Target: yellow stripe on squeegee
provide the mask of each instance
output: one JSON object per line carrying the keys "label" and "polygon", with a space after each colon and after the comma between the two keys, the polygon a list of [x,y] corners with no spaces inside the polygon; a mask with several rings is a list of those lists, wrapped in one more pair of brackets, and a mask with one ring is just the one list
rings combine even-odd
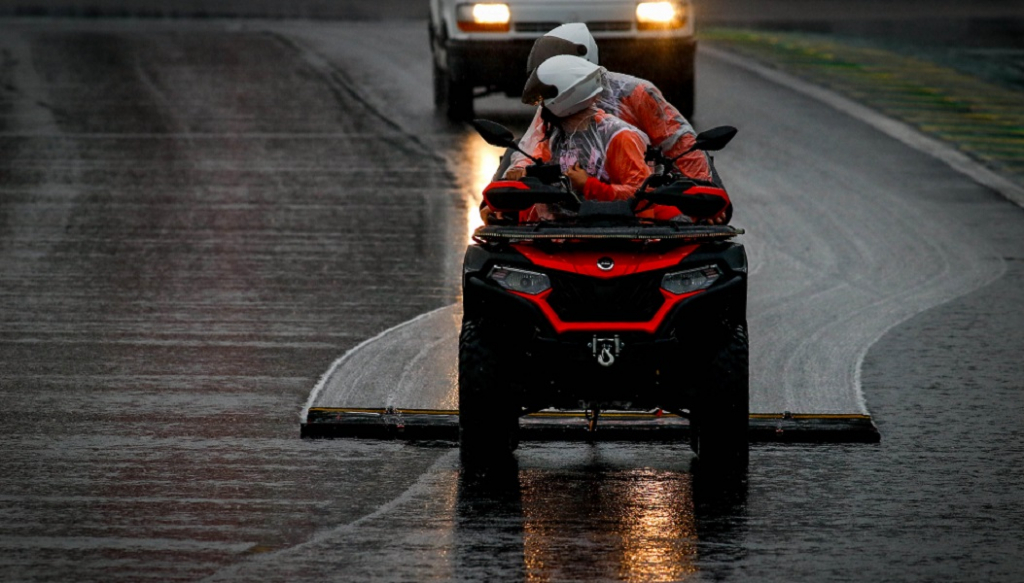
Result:
{"label": "yellow stripe on squeegee", "polygon": [[[756,413],[748,415],[750,419],[769,420],[793,419],[800,420],[871,420],[870,415],[858,414],[793,414],[787,415],[779,413]],[[660,415],[653,413],[642,413],[620,412],[616,413],[606,412],[600,412],[600,418],[628,418],[643,419],[666,418],[678,418],[676,414],[664,412]],[[579,412],[539,412],[528,415],[528,417],[585,417],[587,413]]]}
{"label": "yellow stripe on squeegee", "polygon": [[[317,407],[309,409],[309,413],[355,413],[388,414],[390,410],[383,408],[339,408]],[[455,415],[459,412],[455,410],[419,409],[394,409],[389,413],[398,414],[415,414],[438,415]]]}
{"label": "yellow stripe on squeegee", "polygon": [[[348,413],[371,414],[387,414],[388,410],[380,408],[354,408],[350,407],[340,408],[318,407],[309,409],[309,413]],[[392,414],[421,415],[457,415],[459,410],[415,409],[393,409]],[[653,418],[658,416],[652,413],[642,413],[620,412],[610,413],[602,412],[599,417],[606,418]],[[586,413],[582,412],[537,412],[526,416],[531,417],[585,417]],[[663,413],[660,417],[677,417],[677,414]]]}
{"label": "yellow stripe on squeegee", "polygon": [[[633,418],[637,419],[660,418],[671,418],[678,417],[678,415],[666,412],[659,415],[653,413],[639,412],[601,412],[598,417],[603,418],[628,419]],[[588,414],[584,412],[542,412],[530,413],[527,417],[535,418],[554,417],[560,417],[583,418]]]}
{"label": "yellow stripe on squeegee", "polygon": [[[748,418],[762,420],[781,420],[785,419],[806,420],[871,420],[871,416],[864,414],[826,414],[820,413],[806,414],[758,413],[751,413]],[[599,417],[625,419],[674,418],[679,416],[668,412],[659,415],[652,413],[628,412],[602,412]],[[388,413],[388,409],[378,408],[335,408],[319,407],[310,409],[309,413],[352,413],[375,414],[383,415]],[[396,409],[391,412],[397,414],[420,415],[457,415],[459,410],[419,409]],[[583,418],[588,414],[584,412],[555,412],[543,411],[530,414],[526,417],[537,418],[549,418],[556,417]]]}
{"label": "yellow stripe on squeegee", "polygon": [[749,416],[752,419],[767,419],[778,420],[787,419],[810,420],[826,420],[830,419],[843,420],[870,420],[872,416],[863,414],[790,414],[790,415],[775,413],[756,413]]}

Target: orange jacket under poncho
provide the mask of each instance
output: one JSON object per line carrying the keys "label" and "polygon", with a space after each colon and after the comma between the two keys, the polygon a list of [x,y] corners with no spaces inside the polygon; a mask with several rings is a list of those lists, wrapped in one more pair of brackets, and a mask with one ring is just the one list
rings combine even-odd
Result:
{"label": "orange jacket under poncho", "polygon": [[[563,174],[577,163],[590,175],[580,194],[587,200],[603,201],[630,200],[652,171],[644,159],[649,141],[645,135],[634,127],[620,119],[598,109],[585,127],[572,132],[566,132],[559,128],[554,129],[549,140],[541,141],[534,154],[545,162],[557,161]],[[667,219],[680,213],[675,208],[656,205],[638,216]],[[522,215],[523,220],[536,220],[536,214],[529,212]]]}
{"label": "orange jacket under poncho", "polygon": [[[597,107],[635,127],[648,136],[650,143],[659,148],[668,157],[675,157],[694,145],[696,133],[691,125],[675,107],[668,102],[654,85],[643,79],[615,72],[602,71],[602,93],[598,96]],[[706,154],[701,151],[694,151],[676,160],[677,168],[687,177],[707,181],[711,180],[710,166]],[[544,126],[539,107],[530,127],[520,141],[520,146],[525,152],[535,153],[544,138]],[[517,152],[512,155],[511,166],[522,167],[529,164],[529,160]]]}
{"label": "orange jacket under poncho", "polygon": [[[666,100],[656,86],[645,80],[625,74],[602,71],[602,93],[598,96],[597,107],[635,127],[648,136],[650,143],[659,148],[669,159],[678,156],[694,145],[696,134],[692,126],[678,110]],[[702,151],[694,151],[676,159],[676,166],[684,176],[699,180],[712,181],[711,169],[707,154]],[[543,146],[545,125],[538,108],[530,127],[519,142],[520,148],[538,157]],[[530,160],[516,151],[511,157],[511,167],[524,167],[530,164]],[[726,203],[726,216],[732,215],[727,194],[722,193]]]}

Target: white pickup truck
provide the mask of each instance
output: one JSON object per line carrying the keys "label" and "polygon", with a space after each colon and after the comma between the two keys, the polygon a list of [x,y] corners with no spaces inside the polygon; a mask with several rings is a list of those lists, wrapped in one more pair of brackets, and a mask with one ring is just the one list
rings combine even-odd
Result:
{"label": "white pickup truck", "polygon": [[503,2],[468,2],[464,0],[431,0],[429,29],[433,59],[434,98],[436,107],[454,121],[473,117],[473,99],[487,94],[501,92],[511,97],[520,95],[527,76],[526,61],[534,41],[553,28],[568,22],[585,22],[598,43],[600,64],[610,70],[648,79],[687,117],[692,116],[694,104],[694,63],[696,46],[693,7],[690,0],[659,1],[651,2],[632,0],[507,0]]}

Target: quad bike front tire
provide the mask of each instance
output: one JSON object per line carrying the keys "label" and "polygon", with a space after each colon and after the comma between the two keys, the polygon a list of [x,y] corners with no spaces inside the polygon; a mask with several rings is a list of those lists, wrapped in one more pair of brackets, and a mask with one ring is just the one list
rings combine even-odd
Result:
{"label": "quad bike front tire", "polygon": [[511,354],[496,330],[489,329],[485,320],[465,318],[463,322],[459,345],[459,443],[463,458],[486,458],[510,453],[518,447],[520,407],[509,379],[510,370],[502,364],[509,362]]}
{"label": "quad bike front tire", "polygon": [[704,385],[699,392],[691,412],[691,446],[702,466],[739,470],[746,470],[749,457],[748,423],[749,417],[749,345],[745,322],[735,323],[726,323],[724,341],[713,357]]}

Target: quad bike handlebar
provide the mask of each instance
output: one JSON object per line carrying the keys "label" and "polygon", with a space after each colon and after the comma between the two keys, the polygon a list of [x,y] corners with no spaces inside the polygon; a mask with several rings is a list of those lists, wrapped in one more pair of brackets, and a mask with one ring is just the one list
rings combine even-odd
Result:
{"label": "quad bike handlebar", "polygon": [[578,207],[580,202],[578,197],[571,189],[567,189],[561,184],[556,185],[546,184],[536,177],[528,176],[518,181],[503,181],[493,182],[484,190],[484,197],[488,206],[499,212],[513,212],[524,211],[536,204],[555,204]]}

